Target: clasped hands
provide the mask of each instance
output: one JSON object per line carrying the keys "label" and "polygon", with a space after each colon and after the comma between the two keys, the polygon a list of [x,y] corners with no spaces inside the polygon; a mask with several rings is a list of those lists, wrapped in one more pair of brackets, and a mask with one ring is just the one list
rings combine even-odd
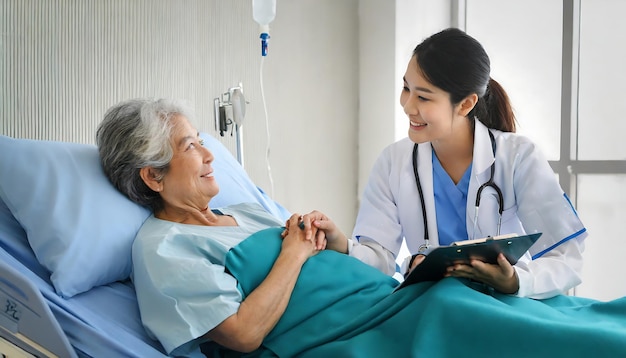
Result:
{"label": "clasped hands", "polygon": [[309,241],[314,244],[315,250],[320,251],[327,249],[333,250],[347,254],[347,238],[343,232],[337,228],[336,224],[324,214],[315,210],[303,215],[297,213],[293,214],[286,222],[285,229],[280,235],[284,239],[296,230],[298,230],[305,236],[301,236],[302,239]]}

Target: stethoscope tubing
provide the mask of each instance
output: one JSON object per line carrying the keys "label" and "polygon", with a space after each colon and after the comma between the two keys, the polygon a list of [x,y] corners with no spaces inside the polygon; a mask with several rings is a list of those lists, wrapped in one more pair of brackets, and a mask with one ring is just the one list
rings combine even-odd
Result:
{"label": "stethoscope tubing", "polygon": [[[503,210],[504,206],[503,199],[503,194],[501,190],[494,181],[495,169],[495,163],[496,145],[494,136],[491,131],[488,131],[491,143],[494,160],[490,167],[490,176],[489,180],[481,185],[477,191],[475,205],[474,225],[473,236],[475,236],[479,209],[482,192],[485,188],[490,187],[494,189],[497,195],[498,201],[498,213],[499,215],[496,236],[500,234]],[[423,252],[430,248],[428,224],[425,201],[417,167],[418,143],[415,143],[413,147],[412,157],[414,174],[417,188],[420,199],[423,217],[424,227],[424,244],[418,248],[418,254]]]}

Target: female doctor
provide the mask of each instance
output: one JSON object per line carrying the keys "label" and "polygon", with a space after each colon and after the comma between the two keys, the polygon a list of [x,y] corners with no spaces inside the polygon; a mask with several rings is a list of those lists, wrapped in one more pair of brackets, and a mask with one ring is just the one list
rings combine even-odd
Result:
{"label": "female doctor", "polygon": [[402,269],[404,273],[420,263],[424,256],[416,254],[425,248],[447,245],[457,241],[509,233],[543,233],[540,238],[514,267],[501,254],[495,266],[474,259],[469,265],[456,265],[448,268],[448,276],[469,278],[486,284],[503,293],[535,298],[548,298],[564,292],[580,283],[583,243],[587,233],[539,148],[527,138],[515,133],[515,119],[507,95],[501,86],[490,77],[490,60],[480,43],[461,30],[450,28],[433,35],[416,47],[406,69],[400,102],[409,120],[408,138],[387,146],[376,161],[365,189],[353,234],[347,245],[349,254],[391,275],[395,272],[395,263],[404,237],[412,256],[406,259]]}

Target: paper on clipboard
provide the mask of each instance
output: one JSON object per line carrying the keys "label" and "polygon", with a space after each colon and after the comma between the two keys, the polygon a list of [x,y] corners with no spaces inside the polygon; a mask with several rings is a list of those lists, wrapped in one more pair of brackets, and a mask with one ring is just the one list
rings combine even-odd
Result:
{"label": "paper on clipboard", "polygon": [[510,234],[473,240],[460,241],[447,246],[438,247],[432,250],[426,257],[405,279],[394,291],[402,288],[414,283],[426,281],[436,281],[444,277],[447,267],[459,262],[467,263],[472,259],[478,259],[484,262],[496,265],[498,253],[502,253],[513,266],[519,259],[538,239],[543,233],[532,233],[534,234],[522,235]]}

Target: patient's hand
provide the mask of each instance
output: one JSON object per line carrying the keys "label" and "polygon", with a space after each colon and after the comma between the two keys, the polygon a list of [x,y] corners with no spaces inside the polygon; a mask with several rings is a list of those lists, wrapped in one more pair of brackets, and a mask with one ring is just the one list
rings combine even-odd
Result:
{"label": "patient's hand", "polygon": [[315,245],[316,250],[320,251],[325,249],[326,245],[326,241],[324,237],[319,244],[317,235],[318,229],[314,228],[316,230],[312,230],[309,224],[309,229],[305,229],[303,221],[303,215],[293,214],[291,218],[286,221],[285,228],[281,234],[281,236],[284,240],[290,233],[290,222],[292,218],[296,218],[297,226],[293,229],[305,235],[306,240],[313,242]]}
{"label": "patient's hand", "polygon": [[303,216],[304,230],[317,230],[316,239],[318,249],[324,249],[324,248],[348,254],[348,245],[347,238],[344,233],[339,230],[334,222],[324,214],[316,210],[315,210]]}
{"label": "patient's hand", "polygon": [[516,293],[519,289],[519,280],[514,268],[503,255],[499,253],[497,266],[485,263],[479,260],[471,260],[470,264],[458,264],[448,267],[446,276],[460,277],[469,278],[486,284],[503,293],[510,294]]}
{"label": "patient's hand", "polygon": [[315,239],[318,232],[318,228],[312,228],[312,230],[304,230],[300,228],[302,221],[302,216],[298,214],[294,214],[286,221],[286,228],[281,235],[283,239],[281,251],[286,251],[293,250],[310,257],[320,250],[317,248]]}

